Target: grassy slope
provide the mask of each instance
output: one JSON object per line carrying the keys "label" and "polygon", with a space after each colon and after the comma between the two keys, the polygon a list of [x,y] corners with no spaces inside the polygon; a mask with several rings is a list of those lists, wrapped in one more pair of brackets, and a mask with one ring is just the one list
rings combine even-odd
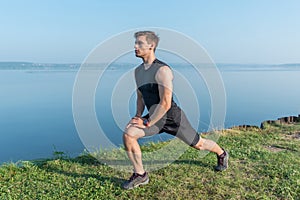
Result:
{"label": "grassy slope", "polygon": [[[128,191],[122,190],[120,186],[124,180],[128,178],[130,174],[113,169],[96,161],[93,157],[86,155],[73,159],[57,159],[29,162],[21,162],[17,164],[6,164],[0,167],[0,199],[300,199],[300,144],[299,135],[300,125],[291,125],[280,127],[273,126],[263,130],[225,130],[218,142],[230,151],[230,168],[224,172],[216,172],[212,169],[216,163],[216,156],[210,153],[203,158],[199,158],[199,153],[190,147],[178,160],[167,167],[150,173],[151,180],[148,185]],[[164,144],[156,144],[155,149]]]}

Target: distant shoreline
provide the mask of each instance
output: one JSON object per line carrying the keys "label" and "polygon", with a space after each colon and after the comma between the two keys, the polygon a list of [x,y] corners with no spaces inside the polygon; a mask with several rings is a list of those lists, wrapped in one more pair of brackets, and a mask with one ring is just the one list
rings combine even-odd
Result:
{"label": "distant shoreline", "polygon": [[[51,70],[77,70],[81,67],[81,63],[46,63],[24,62],[0,62],[0,70],[46,70],[44,71]],[[257,71],[264,70],[300,70],[300,63],[273,64],[254,64],[222,63],[215,63],[216,67],[220,69],[225,71],[238,70],[244,70],[248,71],[257,70]],[[136,67],[140,63],[122,62],[117,62],[109,65],[109,68],[114,69],[120,69],[119,68],[127,69]],[[98,63],[96,64],[90,64],[90,66],[86,64],[85,65],[86,68],[91,70],[96,69],[103,68],[107,67],[109,63]],[[191,67],[191,65],[187,63],[172,63],[168,63],[175,69],[178,67]],[[212,64],[206,64],[208,65],[202,63],[198,65],[204,67],[208,66],[212,66]]]}

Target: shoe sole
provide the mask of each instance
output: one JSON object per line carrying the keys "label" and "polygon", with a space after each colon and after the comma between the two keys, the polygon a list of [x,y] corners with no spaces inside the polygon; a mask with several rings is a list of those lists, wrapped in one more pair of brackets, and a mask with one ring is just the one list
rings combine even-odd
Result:
{"label": "shoe sole", "polygon": [[143,185],[145,185],[149,183],[149,179],[147,179],[147,180],[134,186],[131,188],[128,189],[133,189]]}

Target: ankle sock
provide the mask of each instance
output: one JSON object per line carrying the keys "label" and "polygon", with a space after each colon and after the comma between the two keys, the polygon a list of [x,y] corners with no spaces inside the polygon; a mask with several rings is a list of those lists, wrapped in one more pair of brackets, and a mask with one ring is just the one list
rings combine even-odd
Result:
{"label": "ankle sock", "polygon": [[224,151],[223,149],[224,152],[220,155],[217,157],[225,157],[226,155],[225,149]]}
{"label": "ankle sock", "polygon": [[144,174],[135,173],[139,176],[142,176],[143,178],[146,174],[146,172],[142,173]]}

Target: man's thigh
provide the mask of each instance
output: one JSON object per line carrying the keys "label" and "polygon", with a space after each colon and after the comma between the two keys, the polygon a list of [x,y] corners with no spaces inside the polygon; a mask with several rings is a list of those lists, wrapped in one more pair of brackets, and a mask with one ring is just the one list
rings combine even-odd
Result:
{"label": "man's thigh", "polygon": [[139,138],[147,136],[151,136],[159,133],[159,131],[160,131],[158,127],[154,125],[148,128],[141,129],[141,128],[136,127],[132,125],[130,126],[129,127],[125,129],[125,133],[132,137]]}

